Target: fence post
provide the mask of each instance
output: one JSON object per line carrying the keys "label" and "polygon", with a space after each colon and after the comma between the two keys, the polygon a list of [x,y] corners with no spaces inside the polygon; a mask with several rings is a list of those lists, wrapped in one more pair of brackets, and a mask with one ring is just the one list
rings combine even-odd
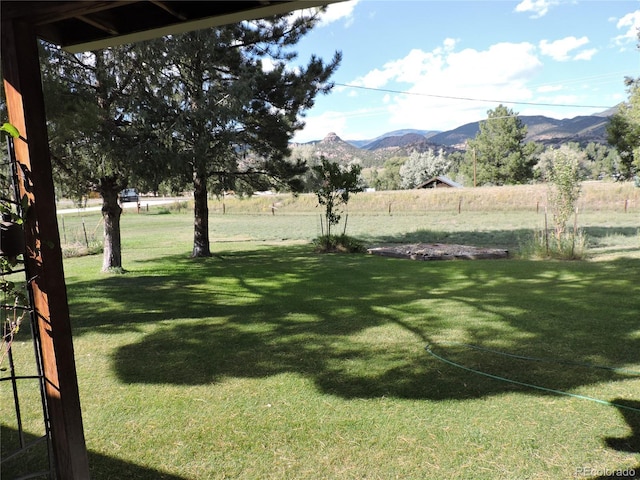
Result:
{"label": "fence post", "polygon": [[63,214],[61,217],[61,221],[62,225],[63,235],[64,243],[67,244],[66,231],[64,219],[64,218]]}
{"label": "fence post", "polygon": [[548,256],[549,252],[549,245],[548,230],[547,211],[547,207],[545,206],[544,219],[544,223],[545,227],[544,229],[546,253]]}
{"label": "fence post", "polygon": [[82,223],[84,234],[86,247],[89,248],[88,236],[87,235],[86,229],[85,222],[84,218],[82,218]]}

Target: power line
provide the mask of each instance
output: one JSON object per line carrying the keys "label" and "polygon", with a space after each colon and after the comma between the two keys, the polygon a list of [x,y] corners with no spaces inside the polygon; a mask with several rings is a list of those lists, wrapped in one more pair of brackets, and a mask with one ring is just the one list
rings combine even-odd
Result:
{"label": "power line", "polygon": [[552,103],[530,102],[487,99],[451,96],[424,93],[418,92],[412,92],[388,89],[377,88],[346,84],[338,83],[334,82],[334,85],[351,88],[389,93],[418,96],[446,99],[493,103],[506,104],[513,104],[537,106],[565,107],[578,108],[598,108],[607,109],[612,106],[592,105],[558,104]]}

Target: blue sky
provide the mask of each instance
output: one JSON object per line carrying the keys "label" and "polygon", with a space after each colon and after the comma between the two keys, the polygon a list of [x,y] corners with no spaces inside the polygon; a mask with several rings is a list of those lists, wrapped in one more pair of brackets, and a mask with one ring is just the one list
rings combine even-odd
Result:
{"label": "blue sky", "polygon": [[413,0],[353,0],[330,5],[322,23],[298,43],[299,63],[304,63],[313,53],[329,61],[336,49],[343,53],[342,63],[332,79],[337,84],[330,94],[317,97],[315,106],[305,114],[306,127],[295,135],[294,141],[303,142],[321,139],[331,131],[346,140],[370,139],[389,131],[407,128],[430,130],[446,130],[487,117],[487,111],[502,103],[521,115],[545,115],[555,118],[568,118],[596,113],[627,99],[624,76],[640,77],[640,51],[637,47],[637,30],[640,26],[640,0],[485,0],[459,1]]}

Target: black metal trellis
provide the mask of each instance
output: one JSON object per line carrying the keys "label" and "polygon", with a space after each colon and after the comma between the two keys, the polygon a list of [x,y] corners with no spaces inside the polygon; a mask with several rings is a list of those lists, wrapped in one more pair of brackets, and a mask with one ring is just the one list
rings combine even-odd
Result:
{"label": "black metal trellis", "polygon": [[[2,353],[8,364],[6,368],[1,363],[0,384],[9,382],[15,411],[16,439],[10,449],[2,444],[2,457],[0,461],[0,473],[10,462],[14,465],[22,462],[15,472],[19,480],[42,478],[55,479],[55,472],[50,427],[45,389],[40,337],[33,305],[33,295],[30,283],[31,279],[23,258],[14,259],[16,268],[3,261],[1,274],[2,280],[7,275],[24,274],[26,294],[22,297],[7,298],[6,292],[4,301],[0,306],[2,313],[3,332]],[[21,386],[28,382],[36,383],[39,394],[42,410],[44,434],[40,436],[34,436],[25,432],[22,405]],[[8,151],[8,162],[3,166],[8,167],[5,179],[7,185],[3,185],[1,202],[10,208],[20,218],[25,214],[18,190],[18,169],[12,138],[7,137]],[[21,312],[19,316],[26,324],[28,319],[30,335],[33,348],[33,361],[35,365],[35,374],[20,375],[20,366],[16,364],[13,348],[17,325],[15,320],[17,312]],[[28,454],[44,442],[47,452],[41,454],[47,458],[36,460]],[[25,300],[24,304],[17,304],[20,298]],[[29,473],[30,467],[38,470]],[[14,315],[13,320],[9,319],[9,315]],[[26,364],[26,369],[31,367]]]}

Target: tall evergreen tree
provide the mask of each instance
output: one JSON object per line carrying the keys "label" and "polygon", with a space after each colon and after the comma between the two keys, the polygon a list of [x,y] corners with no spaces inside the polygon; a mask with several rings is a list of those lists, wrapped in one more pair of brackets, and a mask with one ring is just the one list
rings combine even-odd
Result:
{"label": "tall evergreen tree", "polygon": [[[619,176],[626,180],[637,176],[640,172],[640,78],[625,77],[625,85],[627,86],[629,95],[628,101],[620,105],[618,112],[611,117],[609,125],[607,127],[607,139],[610,145],[616,148],[620,157],[620,167]],[[637,33],[638,41],[637,48],[640,52],[640,28]]]}
{"label": "tall evergreen tree", "polygon": [[535,144],[524,142],[528,129],[514,111],[502,105],[500,105],[493,110],[488,110],[488,118],[480,123],[480,130],[474,139],[468,142],[466,161],[468,168],[475,172],[471,174],[475,178],[478,185],[487,184],[501,185],[526,183],[533,178],[533,168],[536,163],[534,155],[536,148]]}
{"label": "tall evergreen tree", "polygon": [[43,44],[42,54],[43,76],[51,152],[57,184],[63,188],[62,194],[80,198],[93,191],[102,197],[102,213],[104,221],[104,249],[102,270],[107,271],[122,271],[120,226],[121,208],[118,202],[118,193],[142,176],[161,171],[165,158],[157,135],[157,121],[143,109],[144,103],[138,87],[145,84],[149,77],[145,75],[144,62],[134,44],[72,55],[55,46]]}
{"label": "tall evergreen tree", "polygon": [[243,190],[263,189],[283,184],[294,190],[300,187],[299,176],[307,170],[303,161],[291,163],[285,160],[289,154],[288,144],[295,131],[303,126],[302,114],[313,105],[316,94],[328,92],[332,86],[328,81],[342,57],[338,51],[328,65],[313,55],[305,66],[291,66],[298,55],[290,49],[319,21],[319,10],[312,13],[295,13],[167,37],[146,44],[158,82],[156,96],[164,102],[165,131],[184,167],[183,174],[189,176],[192,183],[195,203],[193,257],[210,256],[207,200],[209,192],[219,193],[226,189]]}
{"label": "tall evergreen tree", "polygon": [[611,117],[607,129],[607,139],[609,144],[616,148],[620,158],[619,167],[617,174],[622,179],[631,179],[640,172],[640,79],[626,78],[625,83],[627,87],[629,95],[628,101],[621,104],[618,111]]}

